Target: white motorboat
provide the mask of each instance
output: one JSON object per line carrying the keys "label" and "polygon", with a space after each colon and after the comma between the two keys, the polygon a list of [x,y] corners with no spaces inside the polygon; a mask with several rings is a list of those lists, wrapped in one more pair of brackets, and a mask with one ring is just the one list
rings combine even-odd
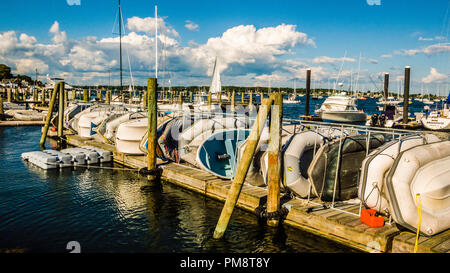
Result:
{"label": "white motorboat", "polygon": [[352,123],[356,123],[365,122],[367,118],[367,114],[357,109],[355,99],[351,97],[347,96],[345,92],[340,93],[340,94],[328,97],[322,104],[322,106],[316,112],[322,120],[326,120],[336,122]]}
{"label": "white motorboat", "polygon": [[445,104],[443,109],[431,111],[429,114],[423,116],[420,121],[425,128],[429,130],[443,131],[447,131],[450,130],[450,109],[448,108],[448,104]]}

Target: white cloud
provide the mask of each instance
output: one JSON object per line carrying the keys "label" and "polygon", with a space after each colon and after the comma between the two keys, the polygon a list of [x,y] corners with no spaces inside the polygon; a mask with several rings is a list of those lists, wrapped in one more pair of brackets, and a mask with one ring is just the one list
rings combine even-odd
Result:
{"label": "white cloud", "polygon": [[[129,17],[127,21],[128,25],[128,29],[131,31],[139,32],[143,32],[150,35],[155,35],[155,19],[154,17],[150,17],[142,18],[134,16],[134,17],[130,18]],[[158,32],[162,34],[169,35],[167,36],[179,37],[179,35],[177,31],[173,28],[165,23],[164,18],[159,17],[157,22],[158,24]]]}
{"label": "white cloud", "polygon": [[432,67],[430,69],[430,74],[425,77],[422,78],[422,82],[425,83],[440,82],[445,79],[447,79],[447,75],[439,73],[436,68]]}
{"label": "white cloud", "polygon": [[67,42],[68,40],[66,32],[62,31],[60,31],[59,24],[56,20],[53,25],[51,27],[49,31],[49,33],[53,34],[53,36],[52,40],[55,44],[59,44]]}
{"label": "white cloud", "polygon": [[369,63],[376,64],[378,64],[378,60],[374,59],[372,59],[364,58],[363,60]]}
{"label": "white cloud", "polygon": [[384,54],[379,57],[383,58],[391,58],[394,56],[391,54]]}
{"label": "white cloud", "polygon": [[67,4],[71,6],[76,5],[81,5],[81,0],[67,0]]}
{"label": "white cloud", "polygon": [[394,52],[395,54],[409,56],[414,56],[420,53],[423,53],[427,55],[432,55],[445,52],[450,52],[450,43],[437,43],[439,44],[435,44],[419,49],[399,50],[398,50]]}
{"label": "white cloud", "polygon": [[335,58],[326,56],[319,56],[321,57],[317,57],[312,60],[312,63],[317,64],[332,64],[345,61],[346,62],[356,62],[356,59],[352,58],[346,57]]}
{"label": "white cloud", "polygon": [[185,27],[189,30],[194,31],[198,31],[199,25],[192,21],[188,20],[185,21],[186,23]]}
{"label": "white cloud", "polygon": [[[241,25],[226,30],[222,35],[208,39],[206,43],[200,44],[190,41],[187,46],[183,46],[176,40],[178,33],[164,22],[163,18],[158,19],[162,21],[159,26],[167,30],[158,35],[160,65],[162,66],[162,49],[164,49],[167,70],[171,71],[172,85],[178,80],[180,84],[185,84],[187,79],[191,77],[201,84],[207,84],[211,75],[215,57],[218,56],[220,60],[220,68],[223,73],[223,78],[233,82],[246,79],[251,85],[257,76],[279,74],[281,81],[292,78],[292,74],[308,66],[302,62],[285,58],[291,55],[296,47],[309,46],[315,47],[315,43],[308,35],[297,30],[295,25],[282,24],[277,26],[257,29],[254,25]],[[5,32],[0,32],[0,61],[14,67],[18,73],[33,73],[37,67],[40,73],[46,72],[54,76],[63,75],[67,82],[73,84],[87,84],[87,81],[108,82],[108,70],[111,70],[111,77],[114,84],[114,79],[118,78],[119,62],[118,58],[119,46],[119,37],[113,37],[98,39],[93,36],[86,36],[72,41],[56,20],[49,29],[51,41],[47,43],[40,42],[34,37],[28,34],[13,31]],[[128,53],[134,78],[141,77],[140,83],[144,83],[144,79],[153,73],[155,61],[155,47],[154,26],[151,22],[153,18],[143,18],[133,17],[128,20],[130,30],[136,30],[122,36],[123,48],[123,64],[125,85],[129,79]]]}
{"label": "white cloud", "polygon": [[20,59],[15,61],[16,68],[17,69],[12,72],[14,73],[21,74],[34,73],[36,68],[37,69],[42,73],[44,73],[48,71],[49,67],[46,63],[41,60],[37,59],[32,59],[26,58],[28,59]]}

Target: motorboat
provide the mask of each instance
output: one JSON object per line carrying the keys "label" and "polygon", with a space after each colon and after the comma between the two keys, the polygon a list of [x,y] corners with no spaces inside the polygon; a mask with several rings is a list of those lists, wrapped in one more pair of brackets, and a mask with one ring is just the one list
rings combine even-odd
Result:
{"label": "motorboat", "polygon": [[321,105],[320,109],[315,111],[319,116],[322,120],[335,122],[350,123],[357,123],[366,122],[367,114],[362,111],[358,110],[354,98],[347,96],[345,92],[340,93],[340,94],[328,97]]}

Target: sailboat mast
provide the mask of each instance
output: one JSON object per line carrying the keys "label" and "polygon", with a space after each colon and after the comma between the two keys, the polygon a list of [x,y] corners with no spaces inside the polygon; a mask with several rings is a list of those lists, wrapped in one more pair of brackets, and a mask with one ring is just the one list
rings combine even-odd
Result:
{"label": "sailboat mast", "polygon": [[122,23],[121,6],[121,1],[119,0],[119,29],[120,53],[120,92],[122,92],[123,88],[123,80],[122,63]]}
{"label": "sailboat mast", "polygon": [[155,66],[155,78],[158,78],[158,39],[158,22],[157,24],[158,18],[157,11],[157,7],[155,4],[155,57],[156,61]]}

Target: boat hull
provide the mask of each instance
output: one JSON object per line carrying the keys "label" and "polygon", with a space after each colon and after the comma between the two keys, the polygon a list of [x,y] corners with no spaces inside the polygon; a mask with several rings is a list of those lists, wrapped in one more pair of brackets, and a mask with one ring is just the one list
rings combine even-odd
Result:
{"label": "boat hull", "polygon": [[349,123],[357,123],[366,122],[367,116],[367,114],[360,112],[355,111],[350,112],[346,111],[325,111],[327,112],[321,111],[323,112],[319,112],[319,117],[323,120],[336,122]]}

